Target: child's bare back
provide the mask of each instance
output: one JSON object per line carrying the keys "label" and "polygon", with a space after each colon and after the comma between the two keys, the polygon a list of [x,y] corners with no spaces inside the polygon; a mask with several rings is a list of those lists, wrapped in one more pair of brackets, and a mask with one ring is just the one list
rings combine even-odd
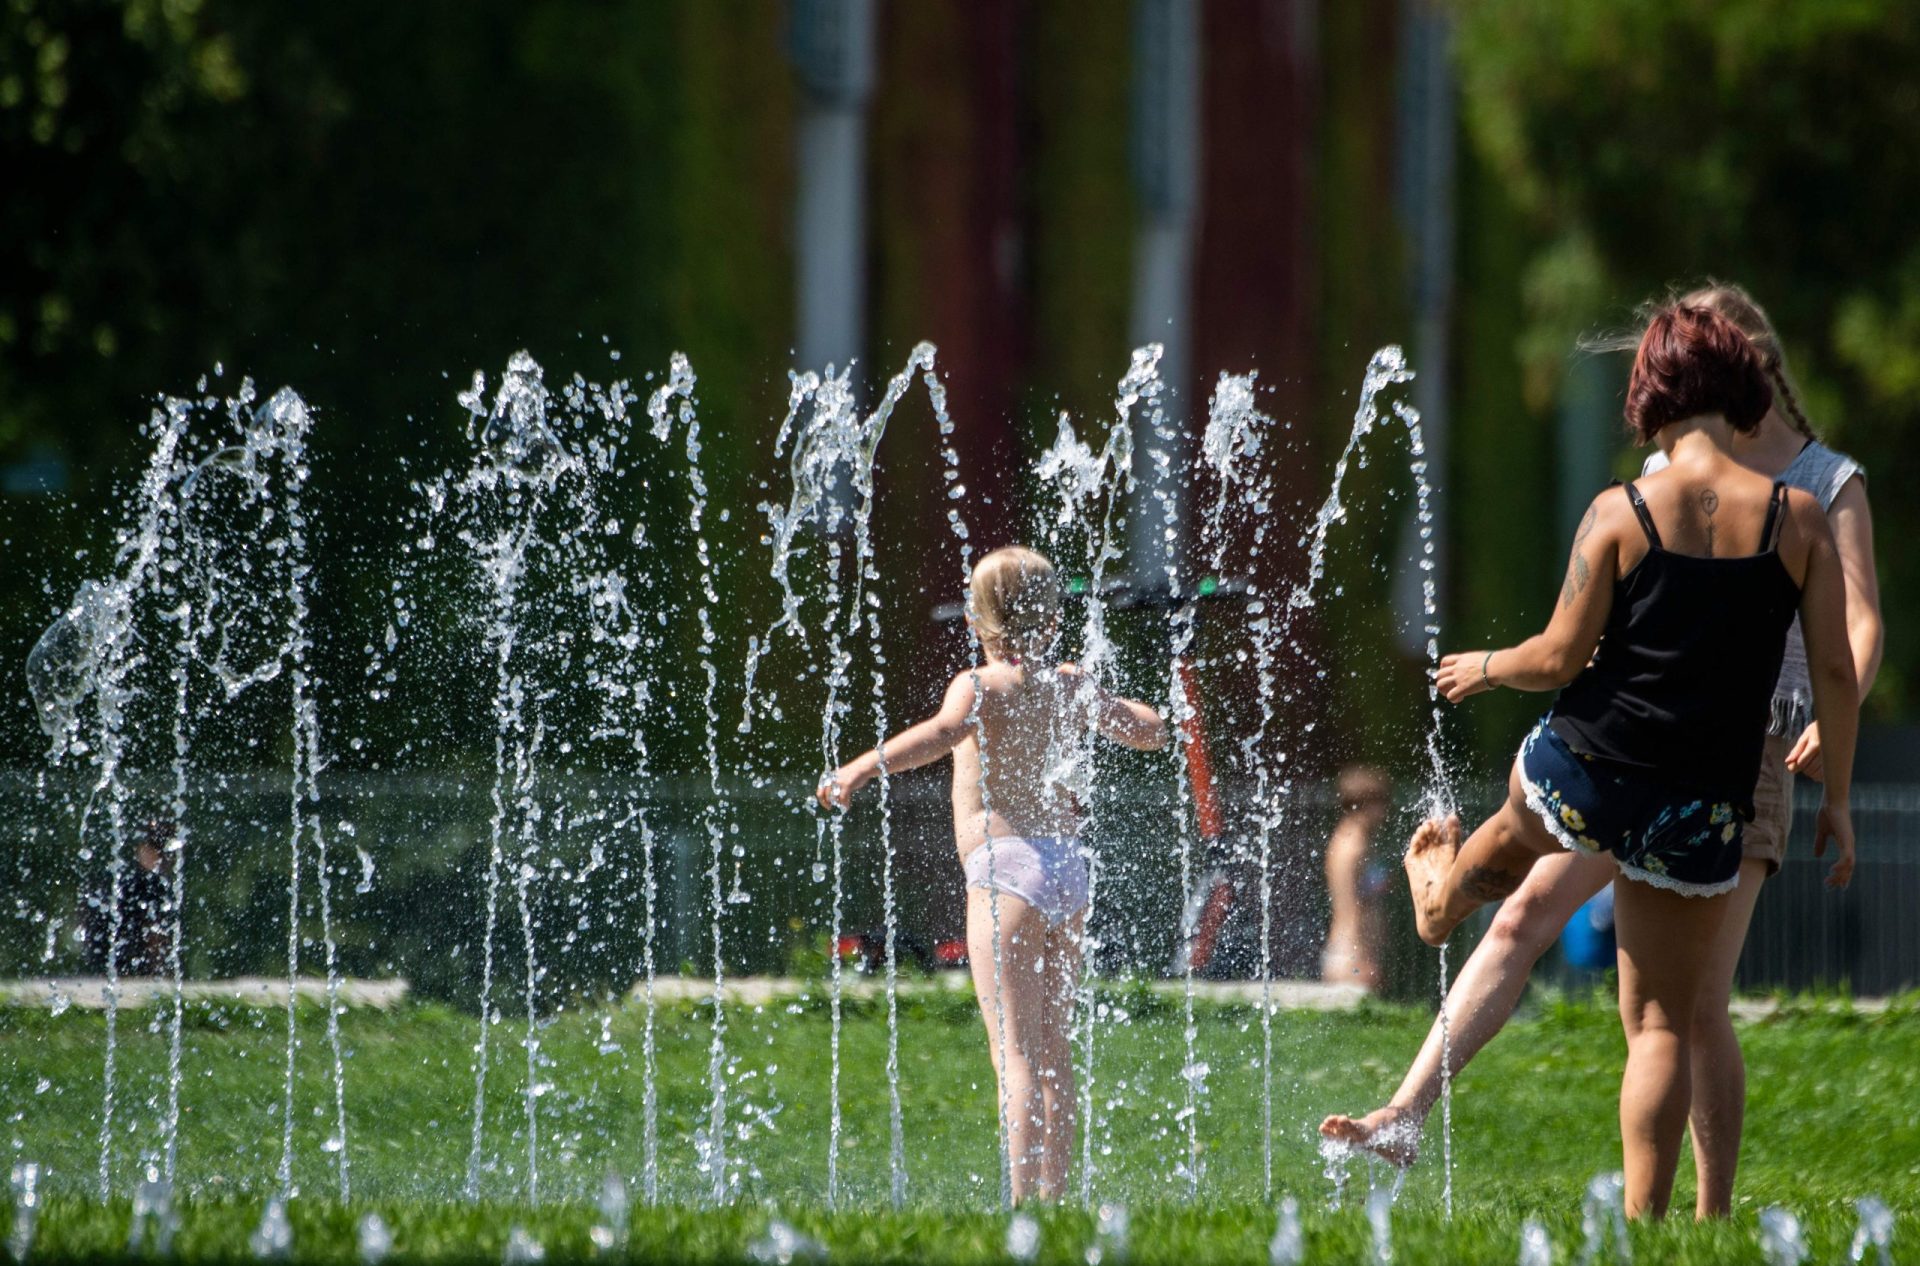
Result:
{"label": "child's bare back", "polygon": [[951,708],[961,713],[968,729],[954,749],[952,793],[957,849],[963,859],[988,836],[1065,837],[1078,834],[1082,795],[1090,774],[1084,740],[1091,726],[1108,738],[1134,748],[1151,749],[1165,745],[1165,728],[1159,716],[1145,705],[1113,696],[1095,687],[1072,663],[1033,668],[989,656],[986,666],[958,674],[948,688],[943,714]]}
{"label": "child's bare back", "polygon": [[1090,780],[1088,741],[1094,733],[1137,750],[1154,750],[1166,745],[1166,723],[1151,706],[1104,691],[1071,663],[1050,663],[1059,623],[1059,591],[1049,562],[1034,552],[1011,547],[983,557],[972,578],[969,617],[986,662],[958,673],[948,685],[938,712],[828,775],[819,789],[823,803],[844,805],[885,766],[892,773],[920,767],[951,753],[954,758],[952,792],[957,848],[963,860],[988,837],[1062,838],[1077,834],[1083,790]]}

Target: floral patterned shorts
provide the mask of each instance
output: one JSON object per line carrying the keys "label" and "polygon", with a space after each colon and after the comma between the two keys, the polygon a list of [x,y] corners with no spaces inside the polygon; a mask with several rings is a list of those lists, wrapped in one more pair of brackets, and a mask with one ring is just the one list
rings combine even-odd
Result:
{"label": "floral patterned shorts", "polygon": [[1632,767],[1573,751],[1543,717],[1523,741],[1517,759],[1527,806],[1565,848],[1591,853],[1610,852],[1623,876],[1691,896],[1711,896],[1731,891],[1739,882],[1744,822],[1731,802],[1691,796]]}

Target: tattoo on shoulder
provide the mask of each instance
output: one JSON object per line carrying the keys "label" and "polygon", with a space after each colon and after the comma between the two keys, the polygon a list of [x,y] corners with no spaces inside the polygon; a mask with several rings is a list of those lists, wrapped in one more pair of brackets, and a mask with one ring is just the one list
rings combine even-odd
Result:
{"label": "tattoo on shoulder", "polygon": [[1501,900],[1510,895],[1519,887],[1524,877],[1489,866],[1472,866],[1462,877],[1460,886],[1463,893],[1469,897],[1483,902]]}

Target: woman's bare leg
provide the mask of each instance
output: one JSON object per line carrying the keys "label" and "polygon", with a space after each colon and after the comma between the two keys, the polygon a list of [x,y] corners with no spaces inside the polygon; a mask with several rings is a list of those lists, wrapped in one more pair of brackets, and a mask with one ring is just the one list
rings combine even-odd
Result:
{"label": "woman's bare leg", "polygon": [[1626,1215],[1661,1217],[1667,1212],[1691,1097],[1691,1027],[1705,980],[1705,967],[1730,902],[1728,893],[1714,897],[1690,897],[1630,879],[1616,886],[1615,901],[1620,983],[1619,1009],[1629,1048],[1620,1101]]}
{"label": "woman's bare leg", "polygon": [[[1036,969],[1044,952],[1047,929],[1044,918],[1025,901],[999,891],[968,889],[968,948],[970,968],[996,1074],[1011,1177],[1011,1196],[1016,1203],[1028,1198],[1043,1181],[1045,1106],[1037,1067],[1044,1053],[1040,1046],[1045,1030],[1045,980]],[[994,906],[998,907],[999,968],[996,983]]]}
{"label": "woman's bare leg", "polygon": [[1421,1049],[1389,1103],[1360,1118],[1329,1116],[1319,1128],[1324,1136],[1363,1147],[1398,1165],[1411,1164],[1417,1154],[1418,1136],[1431,1109],[1441,1094],[1443,1047],[1451,1052],[1451,1072],[1456,1075],[1502,1028],[1518,1004],[1532,969],[1576,912],[1618,873],[1610,859],[1566,851],[1539,860],[1513,895],[1503,902],[1486,934],[1460,971],[1445,1001],[1448,1034],[1437,1018]]}
{"label": "woman's bare leg", "polygon": [[1085,912],[1047,933],[1043,973],[1045,1010],[1038,1047],[1044,1052],[1039,1073],[1045,1120],[1043,1160],[1037,1194],[1051,1200],[1064,1195],[1074,1150],[1077,1102],[1071,1043],[1074,997],[1080,978]]}
{"label": "woman's bare leg", "polygon": [[1510,773],[1508,800],[1462,844],[1459,817],[1422,823],[1413,834],[1405,859],[1419,936],[1429,945],[1440,946],[1457,925],[1484,904],[1505,899],[1519,888],[1538,859],[1562,852],[1562,847],[1527,806],[1517,760]]}
{"label": "woman's bare leg", "polygon": [[1742,1052],[1728,1012],[1735,970],[1767,871],[1766,862],[1755,858],[1742,861],[1739,886],[1726,897],[1727,909],[1704,965],[1703,981],[1691,1024],[1692,1095],[1689,1115],[1697,1175],[1696,1215],[1701,1219],[1729,1215],[1743,1129],[1746,1079]]}

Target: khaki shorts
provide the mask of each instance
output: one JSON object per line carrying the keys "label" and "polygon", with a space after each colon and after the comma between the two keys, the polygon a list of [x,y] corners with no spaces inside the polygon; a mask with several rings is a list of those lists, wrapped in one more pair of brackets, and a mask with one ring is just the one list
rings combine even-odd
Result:
{"label": "khaki shorts", "polygon": [[1743,836],[1743,857],[1765,861],[1769,876],[1779,873],[1785,853],[1793,814],[1794,774],[1786,768],[1785,760],[1793,742],[1787,738],[1768,736],[1754,796],[1755,817],[1745,828]]}

